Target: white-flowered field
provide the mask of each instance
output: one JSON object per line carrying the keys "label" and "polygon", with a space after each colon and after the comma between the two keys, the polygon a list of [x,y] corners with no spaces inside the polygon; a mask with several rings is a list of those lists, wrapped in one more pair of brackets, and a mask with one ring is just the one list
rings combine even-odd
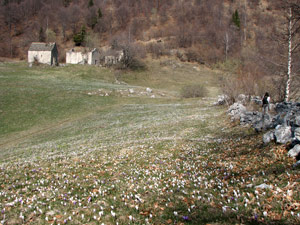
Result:
{"label": "white-flowered field", "polygon": [[[40,67],[27,69],[24,64],[14,65],[2,64],[0,68],[0,117],[0,224],[256,224],[300,224],[300,171],[290,169],[294,161],[287,157],[285,146],[273,145],[265,146],[261,145],[261,136],[250,129],[235,126],[229,122],[223,107],[213,106],[214,98],[182,99],[176,95],[176,89],[160,88],[151,87],[151,92],[147,87],[152,81],[146,80],[145,86],[137,85],[140,80],[133,84],[115,84],[107,69],[88,69],[82,70],[78,67],[54,68]],[[196,77],[199,71],[184,69]],[[88,76],[86,70],[90,73],[104,73],[100,76]],[[174,86],[177,81],[168,81]]]}

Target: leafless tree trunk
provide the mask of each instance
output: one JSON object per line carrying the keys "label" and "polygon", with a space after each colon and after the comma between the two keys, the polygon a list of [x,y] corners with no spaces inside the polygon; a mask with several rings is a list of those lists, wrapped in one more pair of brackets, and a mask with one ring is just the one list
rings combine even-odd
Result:
{"label": "leafless tree trunk", "polygon": [[230,37],[229,31],[228,33],[228,29],[225,33],[223,41],[224,45],[225,61],[227,61],[228,57],[228,56],[230,49],[234,43],[234,41],[232,35]]}
{"label": "leafless tree trunk", "polygon": [[286,75],[285,92],[284,101],[287,102],[290,100],[291,87],[291,83],[294,82],[294,75],[295,71],[293,71],[293,67],[294,69],[296,62],[297,64],[296,60],[293,60],[293,57],[295,57],[299,46],[300,46],[300,39],[299,35],[300,29],[300,3],[291,1],[292,2],[288,2],[287,13],[286,17],[287,23],[287,39],[286,37],[288,49],[287,50],[287,64]]}
{"label": "leafless tree trunk", "polygon": [[244,25],[243,23],[244,29],[244,40],[246,43],[247,37],[247,1],[244,1]]}
{"label": "leafless tree trunk", "polygon": [[287,102],[289,101],[290,93],[291,74],[292,70],[292,8],[289,8],[288,17],[288,50],[287,67],[287,77],[285,89],[285,94],[284,101]]}
{"label": "leafless tree trunk", "polygon": [[228,57],[229,45],[229,36],[227,31],[225,34],[224,40],[225,48],[225,59],[227,62]]}

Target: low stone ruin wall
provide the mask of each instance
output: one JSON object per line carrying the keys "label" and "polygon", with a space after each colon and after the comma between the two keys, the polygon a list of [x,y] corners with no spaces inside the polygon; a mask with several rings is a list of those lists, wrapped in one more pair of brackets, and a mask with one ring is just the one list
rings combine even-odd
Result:
{"label": "low stone ruin wall", "polygon": [[[258,132],[264,132],[263,139],[263,143],[267,144],[273,141],[279,144],[290,144],[291,148],[288,153],[289,156],[294,157],[300,159],[300,103],[294,103],[288,102],[278,103],[272,106],[275,113],[268,113],[263,115],[262,112],[256,111],[247,111],[246,107],[241,102],[237,102],[230,106],[228,110],[228,114],[231,118],[232,122],[238,120],[242,126],[250,125]],[[296,166],[300,165],[300,160],[294,165]]]}

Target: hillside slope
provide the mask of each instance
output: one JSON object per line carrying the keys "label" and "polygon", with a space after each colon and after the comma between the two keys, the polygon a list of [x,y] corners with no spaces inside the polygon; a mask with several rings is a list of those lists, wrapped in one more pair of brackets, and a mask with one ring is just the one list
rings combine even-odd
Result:
{"label": "hillside slope", "polygon": [[[292,160],[288,158],[282,146],[261,146],[261,136],[246,128],[233,127],[226,116],[224,108],[211,105],[218,90],[216,83],[219,74],[204,67],[195,68],[195,64],[183,64],[176,62],[177,68],[172,65],[161,67],[159,61],[152,61],[148,71],[134,73],[116,74],[105,68],[83,66],[49,67],[42,66],[29,68],[23,63],[0,64],[1,95],[0,198],[0,224],[173,224],[298,224],[300,220],[300,207],[299,170],[291,170]],[[203,83],[209,88],[211,97],[188,99],[181,99],[178,94],[183,86],[191,83],[187,76],[192,77],[192,82]],[[266,189],[256,187],[263,184]]]}
{"label": "hillside slope", "polygon": [[[281,17],[282,13],[274,6],[280,1],[255,0],[231,1],[216,0],[206,1],[191,0],[187,1],[163,1],[159,0],[153,1],[146,0],[140,1],[122,1],[112,0],[108,1],[94,0],[89,1],[77,0],[30,1],[24,0],[7,1],[3,0],[0,6],[1,17],[0,28],[1,37],[0,50],[0,56],[7,57],[19,57],[26,60],[27,51],[31,42],[38,41],[58,42],[60,54],[60,61],[64,62],[65,52],[74,46],[73,40],[76,35],[81,33],[84,26],[86,33],[85,38],[78,44],[90,47],[98,47],[127,42],[142,41],[147,52],[158,54],[168,54],[171,49],[182,49],[193,55],[194,60],[200,62],[214,63],[223,60],[228,57],[240,57],[243,51],[256,50],[260,39],[269,36],[274,25],[276,26],[275,20]],[[148,44],[150,40],[159,40],[164,42]],[[233,15],[236,11],[238,14],[237,21],[233,21]]]}

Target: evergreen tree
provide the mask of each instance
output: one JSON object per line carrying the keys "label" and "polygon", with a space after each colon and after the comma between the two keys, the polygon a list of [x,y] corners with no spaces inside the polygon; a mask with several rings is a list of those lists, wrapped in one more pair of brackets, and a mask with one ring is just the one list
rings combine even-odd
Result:
{"label": "evergreen tree", "polygon": [[9,1],[7,0],[3,0],[3,6],[4,6],[8,5]]}
{"label": "evergreen tree", "polygon": [[63,5],[66,7],[68,7],[70,4],[72,0],[63,0]]}
{"label": "evergreen tree", "polygon": [[240,19],[239,14],[237,9],[233,14],[232,16],[232,20],[235,25],[240,29]]}
{"label": "evergreen tree", "polygon": [[92,7],[94,4],[93,0],[89,0],[88,7]]}
{"label": "evergreen tree", "polygon": [[85,39],[86,31],[86,29],[84,25],[81,29],[81,31],[73,36],[73,40],[76,46],[81,46]]}

